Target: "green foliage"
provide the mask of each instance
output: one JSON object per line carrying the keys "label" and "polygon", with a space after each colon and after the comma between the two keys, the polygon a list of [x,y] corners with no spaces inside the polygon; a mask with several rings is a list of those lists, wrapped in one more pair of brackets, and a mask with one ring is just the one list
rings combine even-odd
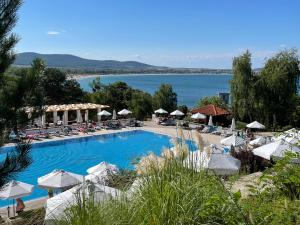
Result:
{"label": "green foliage", "polygon": [[188,112],[189,111],[187,106],[185,105],[180,105],[177,107],[178,109],[179,110],[185,114],[185,116]]}
{"label": "green foliage", "polygon": [[[276,163],[268,172],[265,176],[265,179],[269,179],[272,183],[274,185],[275,191],[277,191],[281,193],[292,200],[296,199],[300,200],[300,166],[298,163],[300,162],[300,158],[299,154],[298,156],[293,153],[287,153],[285,157],[282,159],[276,162]],[[295,161],[299,161],[296,164]]]}
{"label": "green foliage", "polygon": [[95,78],[90,84],[89,84],[92,89],[92,90],[94,93],[100,91],[104,88],[104,84],[101,83],[101,81],[100,77]]}
{"label": "green foliage", "polygon": [[[152,116],[153,110],[153,106],[158,102],[167,106],[168,107],[176,108],[176,94],[172,91],[172,87],[169,85],[163,85],[157,93],[153,97],[149,94],[140,90],[134,89],[123,82],[116,82],[105,86],[101,83],[99,79],[94,82],[91,85],[94,91],[95,92],[87,94],[86,101],[92,102],[100,104],[105,104],[118,111],[126,108],[131,110],[135,118],[143,120]],[[187,112],[187,107],[184,107],[183,110]]]}
{"label": "green foliage", "polygon": [[200,99],[197,104],[197,107],[200,107],[212,104],[213,105],[215,105],[221,108],[226,108],[226,104],[225,103],[220,97],[216,96],[207,96],[205,97]]}
{"label": "green foliage", "polygon": [[[249,198],[243,200],[242,204],[245,211],[251,218],[252,224],[300,224],[300,210],[299,212],[300,203],[299,199],[300,195],[300,165],[294,163],[296,155],[294,154],[288,154],[282,159],[277,161],[273,167],[265,171],[258,184],[249,186],[252,194]],[[300,159],[298,155],[298,160]]]}
{"label": "green foliage", "polygon": [[67,77],[66,73],[61,71],[61,70],[53,68],[47,68],[44,73],[42,77],[42,84],[44,92],[45,98],[45,104],[51,105],[54,104],[65,104],[78,103],[83,101],[84,97],[84,93],[80,86],[80,85],[76,80],[72,79],[67,79]]}
{"label": "green foliage", "polygon": [[152,104],[152,96],[149,94],[141,91],[135,90],[132,95],[129,105],[129,108],[132,109],[133,116],[137,119],[141,120],[145,120],[148,116],[148,118],[151,117],[153,111]]}
{"label": "green foliage", "polygon": [[160,171],[155,170],[150,177],[140,177],[141,181],[141,185],[133,193],[128,196],[120,196],[118,199],[98,204],[87,198],[85,203],[81,202],[77,205],[67,210],[67,216],[62,220],[57,222],[57,224],[74,224],[78,225],[83,224],[107,224],[111,225],[124,224],[132,225],[149,224],[163,225],[174,224],[248,224],[247,219],[242,214],[236,201],[228,193],[218,178],[212,174],[208,174],[203,171],[198,173],[185,168],[180,162],[172,161]]}
{"label": "green foliage", "polygon": [[0,4],[0,59],[0,78],[2,78],[3,74],[13,62],[15,59],[15,55],[13,51],[14,46],[18,43],[18,38],[15,34],[11,33],[11,32],[17,21],[17,12],[22,2],[21,0],[2,0]]}
{"label": "green foliage", "polygon": [[234,115],[237,119],[241,119],[243,121],[253,121],[253,112],[252,105],[254,92],[253,87],[253,72],[251,68],[251,55],[249,51],[247,51],[239,57],[235,57],[233,61],[233,77],[231,81],[231,87],[232,107]]}
{"label": "green foliage", "polygon": [[0,164],[0,187],[1,187],[5,184],[11,180],[15,178],[18,173],[23,171],[31,164],[32,160],[30,154],[31,145],[28,143],[19,143],[14,150],[14,151],[9,152],[4,160]]}
{"label": "green foliage", "polygon": [[161,84],[158,91],[155,92],[153,96],[153,104],[154,108],[162,108],[169,112],[171,112],[177,108],[177,95],[173,90],[172,86],[168,84]]}
{"label": "green foliage", "polygon": [[273,57],[267,60],[266,64],[258,74],[254,74],[251,68],[251,56],[248,51],[239,57],[234,58],[233,65],[233,78],[231,83],[232,108],[236,119],[246,122],[257,120],[263,123],[268,127],[273,127],[274,130],[279,126],[285,126],[289,124],[295,126],[299,126],[299,116],[300,104],[299,95],[297,94],[298,86],[298,82],[300,74],[299,65],[299,61],[297,51],[293,49],[289,51],[281,51]]}
{"label": "green foliage", "polygon": [[300,205],[300,201],[292,201],[280,195],[272,193],[263,193],[258,196],[252,197],[246,198],[248,199],[243,199],[242,204],[245,212],[249,216],[251,220],[251,224],[262,224],[276,225],[280,224],[291,225],[300,224],[300,210],[299,212]]}
{"label": "green foliage", "polygon": [[137,175],[135,171],[133,170],[122,170],[117,174],[109,174],[108,180],[107,182],[107,186],[111,187],[124,191],[128,190],[134,181],[137,177]]}
{"label": "green foliage", "polygon": [[241,130],[246,128],[247,123],[239,121],[236,121],[236,129]]}

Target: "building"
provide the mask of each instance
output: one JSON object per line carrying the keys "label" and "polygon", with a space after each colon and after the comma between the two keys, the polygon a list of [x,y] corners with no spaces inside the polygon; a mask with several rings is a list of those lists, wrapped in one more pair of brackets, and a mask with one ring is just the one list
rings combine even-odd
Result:
{"label": "building", "polygon": [[198,112],[207,116],[206,123],[208,123],[209,117],[212,116],[214,125],[220,125],[225,126],[229,125],[231,121],[230,118],[231,113],[226,109],[221,108],[217,106],[210,104],[212,105],[201,106],[203,107],[196,108],[191,111],[193,114],[198,113]]}

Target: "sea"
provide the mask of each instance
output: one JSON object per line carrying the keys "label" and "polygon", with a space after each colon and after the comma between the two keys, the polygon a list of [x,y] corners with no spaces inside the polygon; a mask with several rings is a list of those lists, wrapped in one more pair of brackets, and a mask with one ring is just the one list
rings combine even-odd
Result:
{"label": "sea", "polygon": [[[220,75],[214,74],[159,74],[127,74],[125,75],[105,75],[100,78],[102,83],[107,84],[113,83],[119,81],[125,82],[130,86],[134,88],[142,90],[151,94],[154,94],[158,89],[161,84],[164,83],[172,85],[173,89],[177,94],[178,105],[186,105],[190,108],[194,107],[200,99],[206,96],[210,96],[217,95],[221,92],[229,92],[230,88],[230,81],[233,75],[229,74],[224,74]],[[86,91],[91,91],[90,84],[96,77],[89,77],[85,78],[82,78],[78,80],[82,88]]]}

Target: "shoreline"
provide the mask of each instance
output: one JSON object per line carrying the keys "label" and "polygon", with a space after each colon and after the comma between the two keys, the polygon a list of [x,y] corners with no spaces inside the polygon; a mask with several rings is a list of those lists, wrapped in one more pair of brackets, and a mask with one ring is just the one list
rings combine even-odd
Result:
{"label": "shoreline", "polygon": [[231,74],[226,73],[214,74],[196,73],[154,73],[156,74],[148,73],[130,73],[126,74],[86,74],[88,75],[80,74],[69,74],[70,78],[77,80],[88,78],[106,77],[121,76],[220,76],[231,76]]}

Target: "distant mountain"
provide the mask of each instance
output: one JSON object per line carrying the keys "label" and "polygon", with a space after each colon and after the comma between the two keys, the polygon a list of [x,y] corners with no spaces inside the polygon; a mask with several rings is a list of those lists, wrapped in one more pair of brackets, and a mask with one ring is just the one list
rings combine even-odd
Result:
{"label": "distant mountain", "polygon": [[135,61],[122,61],[124,62],[113,60],[96,60],[86,59],[76,56],[68,54],[42,54],[31,52],[25,52],[17,55],[14,65],[20,67],[25,67],[30,66],[32,62],[35,58],[39,58],[43,59],[48,67],[54,67],[59,68],[65,70],[70,74],[122,74],[135,73],[139,74],[164,73],[181,73],[179,74],[193,73],[200,74],[198,73],[207,74],[227,74],[233,72],[229,69],[220,69],[198,68],[177,68],[163,67],[155,66]]}
{"label": "distant mountain", "polygon": [[124,61],[124,62],[113,60],[96,60],[86,59],[76,56],[68,54],[42,54],[31,52],[25,52],[17,55],[16,59],[14,64],[18,66],[29,66],[35,58],[39,58],[43,59],[46,63],[48,67],[54,67],[74,69],[102,70],[105,69],[147,69],[162,68],[134,61]]}

